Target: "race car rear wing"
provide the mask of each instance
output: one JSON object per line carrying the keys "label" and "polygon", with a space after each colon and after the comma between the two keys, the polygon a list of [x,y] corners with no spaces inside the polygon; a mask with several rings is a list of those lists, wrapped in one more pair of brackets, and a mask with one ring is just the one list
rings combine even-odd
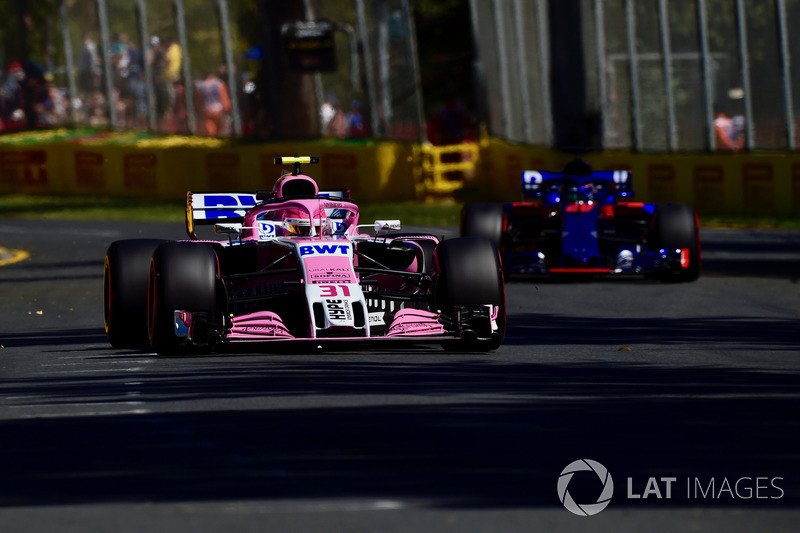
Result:
{"label": "race car rear wing", "polygon": [[[196,226],[205,225],[213,225],[223,220],[230,223],[243,222],[246,212],[257,205],[263,203],[263,199],[269,199],[271,195],[260,192],[254,193],[232,192],[214,192],[198,193],[189,191],[187,195],[186,208],[186,229],[189,236],[194,239],[198,238],[195,232]],[[320,191],[318,197],[325,198],[350,200],[350,190],[338,190]],[[334,218],[336,214],[331,214]]]}
{"label": "race car rear wing", "polygon": [[592,171],[591,175],[566,175],[562,172],[556,172],[533,170],[522,171],[522,195],[524,200],[535,198],[541,198],[543,190],[548,183],[570,181],[579,186],[589,183],[605,182],[613,185],[616,197],[629,198],[634,196],[631,181],[631,172],[627,170],[608,170]]}

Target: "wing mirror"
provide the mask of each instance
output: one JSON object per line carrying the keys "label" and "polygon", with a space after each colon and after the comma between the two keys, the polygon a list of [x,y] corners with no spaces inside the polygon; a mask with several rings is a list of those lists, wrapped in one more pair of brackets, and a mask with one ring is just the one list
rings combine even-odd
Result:
{"label": "wing mirror", "polygon": [[374,223],[374,229],[376,232],[380,231],[397,230],[401,229],[401,220],[376,220]]}
{"label": "wing mirror", "polygon": [[232,235],[240,235],[244,226],[240,223],[218,223],[214,225],[214,232],[217,233]]}

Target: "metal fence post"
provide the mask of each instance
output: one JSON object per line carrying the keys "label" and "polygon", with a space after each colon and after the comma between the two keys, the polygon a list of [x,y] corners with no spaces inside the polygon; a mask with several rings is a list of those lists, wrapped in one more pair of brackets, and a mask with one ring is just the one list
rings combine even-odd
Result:
{"label": "metal fence post", "polygon": [[147,16],[147,12],[145,0],[136,0],[136,8],[138,12],[140,40],[141,40],[143,52],[143,62],[145,78],[145,87],[147,100],[148,122],[148,127],[150,131],[154,131],[157,126],[157,120],[153,79],[152,65],[147,56],[148,37]]}
{"label": "metal fence post", "polygon": [[195,133],[196,119],[194,107],[193,91],[194,89],[191,74],[190,55],[188,48],[188,42],[185,23],[185,12],[182,0],[173,0],[178,37],[178,41],[182,51],[182,72],[184,79],[184,93],[187,116],[187,127],[190,133]]}
{"label": "metal fence post", "polygon": [[106,0],[96,0],[96,4],[98,8],[98,16],[100,25],[102,61],[103,65],[103,72],[105,79],[105,87],[106,97],[109,115],[109,122],[112,129],[116,128],[117,124],[117,116],[113,90],[113,82],[111,74],[110,59],[109,53],[110,51],[110,43],[108,25],[108,18]]}
{"label": "metal fence post", "polygon": [[389,132],[393,121],[392,96],[392,90],[390,82],[389,60],[390,61],[389,44],[388,17],[386,0],[374,0],[374,14],[376,29],[376,37],[378,65],[378,76],[380,83],[380,92],[381,108],[383,111],[384,127],[387,133]]}
{"label": "metal fence post", "polygon": [[74,125],[77,121],[77,111],[75,105],[78,93],[75,78],[75,73],[73,59],[73,52],[69,33],[68,16],[68,12],[66,0],[60,0],[59,4],[59,14],[63,44],[64,50],[66,74],[68,87],[70,119]]}
{"label": "metal fence post", "polygon": [[504,122],[503,129],[503,137],[506,139],[511,139],[513,134],[512,127],[512,115],[509,76],[508,57],[505,33],[502,27],[503,15],[499,0],[492,0],[492,4],[494,15],[494,21],[498,43],[497,50],[497,55],[498,59],[502,106]]}
{"label": "metal fence post", "polygon": [[661,43],[664,74],[664,80],[667,110],[668,138],[668,146],[670,151],[676,151],[678,147],[674,94],[672,86],[673,76],[671,44],[667,0],[659,0],[659,18],[661,34]]}
{"label": "metal fence post", "polygon": [[633,141],[633,149],[638,150],[642,149],[641,133],[640,100],[638,76],[638,62],[636,42],[636,33],[635,6],[633,0],[625,0],[627,42],[629,61],[629,72],[630,78],[632,133]]}
{"label": "metal fence post", "polygon": [[751,150],[754,145],[754,135],[753,120],[752,99],[750,79],[750,67],[749,56],[745,10],[743,0],[736,0],[736,14],[739,52],[741,66],[742,80],[742,85],[744,93],[745,123],[745,129],[746,133],[745,137],[746,147]]}
{"label": "metal fence post", "polygon": [[539,67],[542,74],[540,75],[541,84],[540,88],[541,92],[541,97],[544,111],[542,119],[544,124],[544,132],[545,136],[544,141],[548,146],[552,145],[554,136],[552,113],[552,101],[550,79],[550,37],[549,32],[547,0],[537,0],[536,6],[537,18],[537,31],[539,50]]}
{"label": "metal fence post", "polygon": [[608,92],[606,74],[606,55],[603,0],[594,0],[595,26],[598,76],[598,82],[599,94],[602,117],[601,116],[602,128],[602,146],[605,147],[610,135],[610,130],[608,116]]}
{"label": "metal fence post", "polygon": [[371,49],[367,33],[367,26],[365,9],[363,0],[355,0],[356,4],[359,37],[361,50],[364,56],[366,80],[370,108],[371,122],[373,136],[383,136],[383,132],[380,124],[377,106],[375,81],[374,76],[374,66],[372,60]]}
{"label": "metal fence post", "polygon": [[522,14],[521,0],[514,0],[512,8],[515,25],[517,57],[517,68],[520,73],[520,91],[522,103],[522,121],[524,142],[531,144],[534,143],[533,120],[533,115],[530,94],[530,89],[526,72],[529,67],[527,49],[524,38],[525,32],[525,21]]}
{"label": "metal fence post", "polygon": [[[314,90],[315,88],[316,107],[318,111],[324,101],[324,87],[321,73],[317,71],[313,74]],[[315,15],[311,0],[303,0],[305,21],[315,21]],[[320,115],[320,131],[325,124],[321,124],[322,117]]]}
{"label": "metal fence post", "polygon": [[418,127],[418,139],[421,144],[427,142],[427,133],[425,123],[423,97],[421,87],[421,78],[417,47],[416,34],[412,10],[408,0],[402,0],[402,8],[404,17],[406,21],[408,34],[408,51],[411,63],[414,81],[414,88]]}
{"label": "metal fence post", "polygon": [[783,81],[783,92],[785,108],[785,115],[787,139],[787,150],[794,150],[796,142],[795,137],[794,108],[794,104],[792,96],[791,60],[788,42],[788,36],[785,0],[776,0],[776,11],[780,48],[781,69]]}
{"label": "metal fence post", "polygon": [[238,92],[235,74],[235,66],[231,49],[227,0],[217,0],[217,4],[220,17],[221,34],[223,43],[224,56],[228,71],[227,75],[228,79],[227,81],[229,89],[231,104],[231,113],[233,132],[236,136],[241,136],[242,132],[242,128],[240,112],[238,100]]}
{"label": "metal fence post", "polygon": [[707,12],[705,0],[697,0],[698,22],[698,30],[701,49],[702,67],[702,74],[704,82],[704,92],[705,116],[707,139],[707,148],[712,151],[716,149],[714,130],[713,99],[712,68],[712,59],[709,46],[708,37],[708,31]]}

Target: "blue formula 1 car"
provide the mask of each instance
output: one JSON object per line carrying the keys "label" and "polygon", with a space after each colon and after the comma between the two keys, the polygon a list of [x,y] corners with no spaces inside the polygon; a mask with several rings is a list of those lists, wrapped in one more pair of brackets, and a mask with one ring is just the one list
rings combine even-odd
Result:
{"label": "blue formula 1 car", "polygon": [[688,205],[671,203],[653,204],[629,201],[633,195],[630,170],[594,171],[586,162],[577,159],[567,164],[563,172],[527,170],[522,173],[522,201],[500,204],[484,203],[465,204],[461,216],[461,235],[487,237],[500,249],[505,276],[526,275],[553,276],[563,274],[605,275],[632,274],[669,281],[694,281],[700,276],[701,252],[697,212]]}

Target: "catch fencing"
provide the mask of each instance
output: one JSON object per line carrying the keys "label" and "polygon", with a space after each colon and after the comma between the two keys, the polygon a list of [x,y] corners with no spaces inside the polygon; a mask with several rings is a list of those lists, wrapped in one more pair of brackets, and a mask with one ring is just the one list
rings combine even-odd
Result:
{"label": "catch fencing", "polygon": [[[486,117],[491,135],[515,142],[552,146],[554,141],[553,107],[561,101],[551,93],[554,86],[567,93],[580,84],[583,94],[577,92],[585,116],[597,117],[598,148],[658,152],[726,150],[722,133],[739,138],[736,150],[796,150],[800,146],[797,131],[800,121],[800,67],[790,59],[800,57],[800,38],[788,29],[800,26],[800,0],[589,0],[579,3],[542,0],[470,0],[473,23],[489,103]],[[581,50],[570,68],[583,70],[577,76],[560,69],[561,79],[552,78],[553,59],[563,60],[562,50],[571,42],[580,42]],[[552,36],[554,16],[571,8],[572,27]]]}
{"label": "catch fencing", "polygon": [[[17,1],[0,6],[9,15],[0,24],[0,30],[22,33],[25,58],[0,54],[0,61],[9,66],[6,79],[34,104],[27,107],[10,103],[8,116],[0,122],[0,131],[64,125],[196,135],[274,138],[283,133],[288,137],[382,138],[413,141],[424,140],[425,130],[413,23],[409,0],[158,0],[44,0],[40,6]],[[21,62],[33,89],[13,80],[9,65]],[[326,53],[331,54],[319,64],[313,64]],[[284,127],[274,125],[282,119]]]}

